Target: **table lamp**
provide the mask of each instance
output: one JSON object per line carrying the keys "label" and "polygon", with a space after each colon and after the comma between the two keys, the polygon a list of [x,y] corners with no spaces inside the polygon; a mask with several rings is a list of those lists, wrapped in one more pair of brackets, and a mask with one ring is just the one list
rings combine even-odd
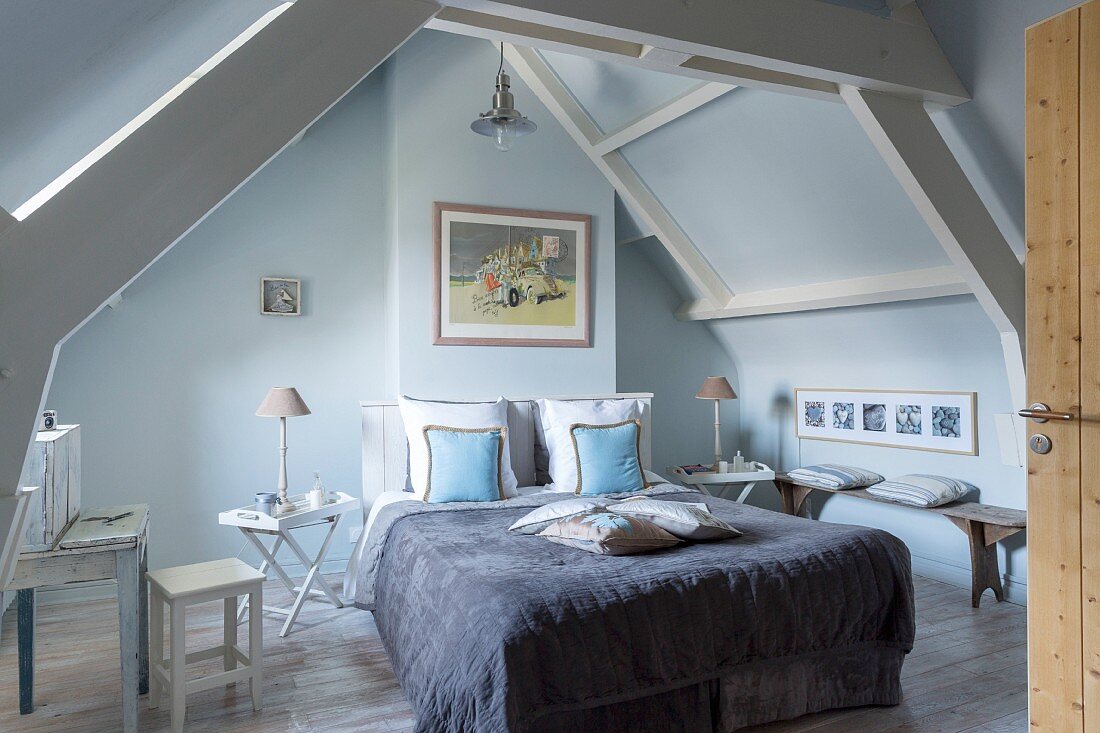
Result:
{"label": "table lamp", "polygon": [[714,471],[718,473],[722,455],[720,432],[720,401],[724,399],[737,399],[736,394],[725,377],[711,376],[706,378],[699,392],[694,396],[698,399],[709,399],[714,401],[715,455]]}
{"label": "table lamp", "polygon": [[278,485],[278,515],[295,511],[297,507],[289,501],[287,494],[288,487],[286,465],[287,444],[286,439],[286,417],[310,415],[312,413],[294,387],[277,387],[271,388],[255,414],[260,417],[280,417],[280,463]]}

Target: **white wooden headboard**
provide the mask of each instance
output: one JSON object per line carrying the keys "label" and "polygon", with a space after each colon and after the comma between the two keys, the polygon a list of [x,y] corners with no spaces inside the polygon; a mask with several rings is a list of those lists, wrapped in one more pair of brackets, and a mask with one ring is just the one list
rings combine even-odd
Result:
{"label": "white wooden headboard", "polygon": [[[401,491],[406,486],[408,445],[397,401],[365,401],[360,403],[362,410],[362,468],[364,509],[368,508],[382,491]],[[644,468],[651,469],[651,393],[620,393],[605,395],[560,396],[507,398],[512,402],[509,414],[509,440],[512,465],[520,486],[531,486],[547,482],[544,475],[541,482],[535,472],[539,454],[543,456],[541,463],[544,468],[546,454],[536,399],[582,400],[636,399],[643,403],[641,447],[641,455]]]}

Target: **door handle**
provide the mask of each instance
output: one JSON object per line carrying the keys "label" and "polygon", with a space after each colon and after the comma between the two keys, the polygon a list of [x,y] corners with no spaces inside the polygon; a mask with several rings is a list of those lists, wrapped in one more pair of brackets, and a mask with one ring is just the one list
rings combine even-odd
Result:
{"label": "door handle", "polygon": [[1076,417],[1073,413],[1052,411],[1049,405],[1039,402],[1031,404],[1027,409],[1019,410],[1018,415],[1022,417],[1031,419],[1038,423],[1044,423],[1050,420],[1071,421]]}

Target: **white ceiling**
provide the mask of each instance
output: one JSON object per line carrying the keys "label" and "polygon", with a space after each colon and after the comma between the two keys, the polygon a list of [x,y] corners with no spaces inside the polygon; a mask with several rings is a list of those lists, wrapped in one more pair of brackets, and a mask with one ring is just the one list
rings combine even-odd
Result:
{"label": "white ceiling", "polygon": [[540,51],[543,56],[605,134],[613,132],[640,117],[661,104],[700,84],[698,80],[662,73],[618,63],[599,61],[579,56],[549,51]]}
{"label": "white ceiling", "polygon": [[11,211],[124,125],[280,1],[275,0],[17,0],[0,0],[0,115],[0,206]]}
{"label": "white ceiling", "polygon": [[[948,259],[845,105],[741,87],[625,146],[622,154],[723,279],[737,293],[949,265]],[[577,99],[605,130],[633,119],[682,92],[694,81],[657,72],[572,56],[543,54]]]}

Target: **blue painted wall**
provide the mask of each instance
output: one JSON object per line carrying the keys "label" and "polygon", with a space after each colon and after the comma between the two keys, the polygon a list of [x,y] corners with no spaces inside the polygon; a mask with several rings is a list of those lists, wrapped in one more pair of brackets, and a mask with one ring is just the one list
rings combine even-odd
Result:
{"label": "blue painted wall", "polygon": [[[952,476],[969,481],[981,489],[981,502],[1020,508],[1025,506],[1024,469],[1002,465],[992,415],[1012,410],[998,335],[972,296],[960,296],[926,301],[728,320],[711,324],[714,332],[733,356],[742,386],[740,395],[741,444],[748,454],[784,468],[823,462],[849,463],[872,469],[887,476],[918,472]],[[795,387],[818,387],[976,391],[978,395],[979,455],[971,456],[795,439],[793,393]],[[840,497],[814,497],[815,514],[828,521],[884,527],[904,540],[912,551],[917,572],[968,585],[969,553],[964,534],[940,516]],[[1002,569],[1012,577],[1014,598],[1020,599],[1026,579],[1026,551],[1018,539],[1001,544]],[[779,506],[776,497],[758,491],[752,501],[768,506]]]}
{"label": "blue painted wall", "polygon": [[[394,397],[398,388],[419,394],[449,396],[612,391],[615,383],[615,279],[613,191],[521,83],[514,87],[521,108],[541,125],[538,133],[504,155],[468,130],[469,123],[488,102],[497,60],[487,42],[427,31],[420,34],[313,126],[298,145],[288,148],[127,289],[120,307],[99,314],[63,346],[49,400],[65,422],[83,423],[84,507],[148,501],[152,508],[151,562],[155,567],[233,556],[244,544],[236,530],[217,526],[217,512],[247,503],[257,490],[274,490],[277,472],[278,421],[253,415],[269,386],[296,385],[314,414],[290,420],[288,465],[291,490],[306,490],[318,469],[328,487],[359,494],[361,479],[359,400]],[[594,349],[490,349],[434,347],[430,344],[431,262],[431,209],[433,199],[590,213],[594,216]],[[259,315],[259,279],[266,274],[303,278],[303,316],[286,318]],[[351,548],[343,531],[329,557],[346,558]]]}
{"label": "blue painted wall", "polygon": [[[740,444],[752,456],[784,466],[826,461],[848,461],[891,474],[918,471],[952,474],[979,485],[984,503],[1025,507],[1025,470],[1001,463],[992,415],[1012,411],[998,335],[972,297],[959,297],[930,301],[711,322],[709,328],[726,348],[740,384]],[[626,155],[712,263],[741,291],[940,264],[934,240],[841,106],[739,90],[628,147]],[[955,109],[933,112],[933,118],[1017,254],[1023,257],[1024,179],[1024,32],[1027,26],[1075,5],[1071,0],[917,0],[933,31],[974,100]],[[979,456],[970,457],[810,441],[799,444],[794,437],[793,388],[801,386],[971,390],[978,392]],[[969,559],[963,534],[938,517],[841,498],[816,500],[815,510],[825,520],[882,526],[903,538],[913,551],[918,572],[967,584]],[[999,545],[1012,599],[1023,600],[1026,589],[1026,539],[1019,535]],[[634,332],[648,322],[646,315],[620,308],[620,333]],[[641,247],[655,271],[669,273],[666,257]],[[751,501],[774,507],[779,503],[766,492],[757,492]],[[677,293],[688,298],[692,291],[681,283]]]}
{"label": "blue painted wall", "polygon": [[[674,312],[683,300],[679,291],[665,275],[676,270],[675,264],[656,240],[651,239],[619,247],[616,267],[618,327],[618,389],[625,392],[654,391],[652,451],[654,470],[668,477],[667,466],[696,463],[710,464],[713,460],[714,426],[713,401],[694,399],[705,378],[712,375],[725,376],[737,393],[741,391],[737,371],[723,346],[704,323],[685,323],[675,319]],[[737,401],[723,401],[721,408],[723,456],[730,459],[738,448],[739,411]]]}
{"label": "blue painted wall", "polygon": [[[489,140],[470,133],[469,123],[489,106],[499,55],[493,44],[440,32],[423,31],[401,49],[389,83],[402,99],[394,104],[392,153],[394,160],[396,270],[389,286],[400,311],[396,327],[398,388],[400,392],[429,397],[495,396],[501,394],[583,394],[615,390],[615,241],[613,189],[515,74],[511,75],[517,107],[540,125],[537,134],[519,140],[507,154],[494,150]],[[430,279],[433,245],[431,214],[433,201],[592,214],[592,348],[496,348],[432,345],[430,330],[432,310]]]}

